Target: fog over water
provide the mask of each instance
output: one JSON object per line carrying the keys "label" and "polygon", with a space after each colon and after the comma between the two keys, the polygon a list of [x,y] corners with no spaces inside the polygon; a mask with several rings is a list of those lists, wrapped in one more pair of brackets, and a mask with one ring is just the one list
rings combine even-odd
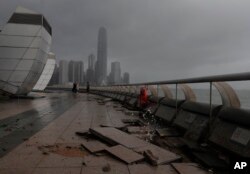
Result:
{"label": "fog over water", "polygon": [[[122,66],[122,70],[130,72],[131,78],[131,82],[141,82],[193,77],[249,71],[250,59],[250,0],[244,0],[144,0],[39,0],[1,0],[0,21],[1,27],[5,24],[12,13],[18,5],[43,13],[53,28],[53,42],[52,51],[56,53],[58,60],[63,59],[74,59],[87,61],[87,57],[91,52],[96,55],[97,41],[97,33],[100,26],[106,26],[108,34],[108,61],[120,61]],[[248,88],[250,85],[239,85],[241,88]]]}

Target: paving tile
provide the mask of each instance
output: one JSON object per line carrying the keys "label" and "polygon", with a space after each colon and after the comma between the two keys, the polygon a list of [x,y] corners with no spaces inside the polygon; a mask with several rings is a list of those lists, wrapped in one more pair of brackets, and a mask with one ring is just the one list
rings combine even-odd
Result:
{"label": "paving tile", "polygon": [[130,174],[179,174],[169,165],[163,165],[155,166],[151,166],[148,164],[136,164],[134,165],[130,165],[128,166]]}
{"label": "paving tile", "polygon": [[209,174],[209,172],[202,169],[198,164],[194,163],[174,163],[170,164],[176,169],[176,172],[177,170],[179,174]]}
{"label": "paving tile", "polygon": [[80,167],[78,168],[36,168],[32,174],[79,174],[81,173],[81,169]]}
{"label": "paving tile", "polygon": [[128,128],[127,126],[127,131],[130,133],[135,134],[133,133],[140,134],[145,134],[151,130],[147,127],[137,126],[129,126]]}
{"label": "paving tile", "polygon": [[83,158],[79,157],[66,157],[64,156],[51,153],[48,155],[44,155],[44,157],[38,165],[38,167],[80,167],[82,166]]}
{"label": "paving tile", "polygon": [[106,149],[109,153],[123,161],[128,164],[129,164],[143,160],[144,158],[143,156],[125,147],[121,145],[116,145],[118,146],[115,146],[107,148]]}
{"label": "paving tile", "polygon": [[104,166],[94,167],[83,167],[82,169],[82,173],[80,174],[105,174],[103,173],[112,174],[130,174],[128,170],[127,166],[123,165],[125,166],[118,166],[112,165],[110,166],[110,170],[108,171],[105,170],[105,166],[107,169],[107,166],[103,165]]}
{"label": "paving tile", "polygon": [[129,148],[133,148],[147,146],[148,144],[148,143],[135,137],[130,135],[115,128],[107,127],[102,128],[98,127],[94,128],[91,128],[90,131],[92,133],[106,141],[114,145],[119,144],[123,145],[124,146]]}
{"label": "paving tile", "polygon": [[178,155],[170,151],[164,149],[158,146],[152,144],[148,144],[150,145],[140,148],[136,148],[134,149],[136,152],[143,153],[146,151],[149,151],[155,159],[154,161],[151,161],[154,165],[167,164],[171,162],[177,161],[181,159],[182,158]]}
{"label": "paving tile", "polygon": [[88,150],[93,153],[105,150],[107,147],[108,149],[108,146],[101,142],[99,141],[91,140],[89,141],[83,141],[81,144]]}
{"label": "paving tile", "polygon": [[29,155],[11,153],[7,155],[3,158],[0,158],[0,168],[32,168],[36,166],[39,162],[43,156],[42,155],[40,152],[37,151],[31,154],[27,154]]}
{"label": "paving tile", "polygon": [[119,160],[117,160],[109,156],[101,156],[87,155],[89,156],[85,156],[83,162],[84,160],[84,164],[87,166],[91,167],[102,166],[106,164],[115,165],[125,165],[124,163]]}
{"label": "paving tile", "polygon": [[4,169],[0,168],[0,173],[3,174],[32,174],[33,169],[31,168],[10,168]]}

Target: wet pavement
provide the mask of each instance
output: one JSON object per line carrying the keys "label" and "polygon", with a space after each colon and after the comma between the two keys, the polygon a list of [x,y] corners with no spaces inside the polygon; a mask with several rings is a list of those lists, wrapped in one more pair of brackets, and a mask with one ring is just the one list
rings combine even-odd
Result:
{"label": "wet pavement", "polygon": [[[87,130],[91,127],[95,127],[101,124],[108,124],[121,123],[118,118],[125,118],[125,115],[115,113],[115,111],[110,111],[110,106],[102,105],[98,105],[98,104],[92,95],[80,94],[75,95],[70,93],[52,93],[50,94],[46,94],[46,98],[37,99],[28,101],[26,100],[21,100],[18,102],[8,101],[5,104],[2,99],[0,106],[8,109],[8,104],[14,108],[20,106],[14,106],[19,104],[25,106],[24,102],[34,107],[31,109],[27,109],[22,113],[19,108],[14,115],[14,111],[2,110],[1,113],[0,128],[0,156],[0,173],[23,173],[27,174],[32,173],[92,173],[101,170],[102,166],[95,162],[94,164],[87,167],[82,164],[84,155],[89,153],[85,150],[82,154],[83,156],[72,156],[72,153],[78,153],[71,149],[78,149],[81,143],[86,140],[74,134],[76,131]],[[115,160],[110,157],[101,157],[112,166],[113,172],[117,167],[117,171],[125,169],[128,173],[128,167],[121,162]],[[45,147],[54,145],[56,148],[44,152]],[[98,158],[93,156],[91,160]],[[5,113],[9,116],[3,115],[1,114]]]}
{"label": "wet pavement", "polygon": [[[72,97],[71,94],[67,95],[63,94],[61,97],[56,99],[52,97],[48,96],[48,98],[44,98],[41,100],[42,106],[38,105],[37,107],[20,113],[15,115],[12,115],[6,118],[0,120],[0,125],[0,157],[4,156],[5,154],[9,152],[19,144],[26,140],[37,132],[39,131],[55,119],[72,106],[75,102]],[[18,101],[17,105],[27,103],[27,99],[23,99]],[[39,102],[36,100],[32,101],[28,100],[31,104]],[[14,99],[11,99],[12,105]],[[13,111],[15,108],[13,105]],[[6,103],[8,102],[10,101],[6,101]]]}
{"label": "wet pavement", "polygon": [[[70,174],[101,174],[105,173],[112,174],[134,174],[138,171],[143,174],[152,173],[163,173],[168,170],[168,173],[176,173],[172,166],[168,165],[152,166],[145,161],[139,164],[133,164],[129,165],[111,155],[106,155],[101,153],[97,154],[93,154],[82,146],[85,144],[91,144],[89,140],[76,134],[76,132],[85,132],[92,129],[106,125],[113,127],[120,127],[124,126],[123,119],[135,119],[139,117],[131,114],[129,116],[119,109],[118,104],[110,101],[103,103],[98,102],[99,96],[85,94],[59,93],[45,93],[46,97],[32,100],[8,101],[1,100],[0,107],[5,109],[0,112],[0,124],[0,174],[47,174],[57,173]],[[117,153],[121,158],[126,157],[127,149],[122,153]],[[23,111],[18,105],[26,106],[25,104],[29,104]],[[8,110],[10,104],[14,111]],[[95,140],[92,144],[100,143]],[[15,110],[16,107],[20,109]],[[101,146],[104,148],[107,146]],[[4,113],[7,115],[2,115]],[[145,168],[145,170],[140,169]]]}

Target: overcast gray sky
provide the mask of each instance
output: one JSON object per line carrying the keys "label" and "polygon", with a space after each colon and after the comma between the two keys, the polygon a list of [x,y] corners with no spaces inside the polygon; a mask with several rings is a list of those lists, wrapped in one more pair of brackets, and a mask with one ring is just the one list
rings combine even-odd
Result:
{"label": "overcast gray sky", "polygon": [[112,61],[120,61],[122,66],[122,72],[127,71],[130,73],[132,82],[152,81],[208,75],[231,73],[249,71],[250,63],[250,0],[0,0],[0,27],[4,25],[12,13],[18,5],[43,13],[53,28],[53,42],[52,51],[56,53],[58,60],[63,59],[84,59],[86,63],[87,57],[91,52],[96,55],[97,39],[97,33],[100,26],[105,26],[108,33],[108,57],[109,63]]}

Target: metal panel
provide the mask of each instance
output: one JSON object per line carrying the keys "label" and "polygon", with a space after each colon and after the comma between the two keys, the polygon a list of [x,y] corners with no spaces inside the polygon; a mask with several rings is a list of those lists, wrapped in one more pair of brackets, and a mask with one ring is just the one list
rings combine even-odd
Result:
{"label": "metal panel", "polygon": [[12,59],[13,60],[1,59],[0,57],[0,69],[3,70],[13,70],[16,66],[18,64],[18,60]]}
{"label": "metal panel", "polygon": [[40,38],[35,37],[33,36],[29,37],[25,36],[20,36],[4,35],[0,35],[0,46],[13,47],[35,47],[35,48],[39,47],[40,43]]}
{"label": "metal panel", "polygon": [[24,60],[21,60],[18,64],[16,68],[16,70],[24,70],[29,71],[30,70],[32,66],[34,61],[32,60],[28,60],[22,59]]}
{"label": "metal panel", "polygon": [[[9,24],[5,26],[4,27],[1,33],[2,34],[11,35],[15,35],[19,36],[17,35],[26,36],[34,36],[39,35],[41,34],[41,30],[42,26],[35,26],[35,25],[27,27],[27,25],[23,24]],[[3,32],[4,30],[4,34]]]}

